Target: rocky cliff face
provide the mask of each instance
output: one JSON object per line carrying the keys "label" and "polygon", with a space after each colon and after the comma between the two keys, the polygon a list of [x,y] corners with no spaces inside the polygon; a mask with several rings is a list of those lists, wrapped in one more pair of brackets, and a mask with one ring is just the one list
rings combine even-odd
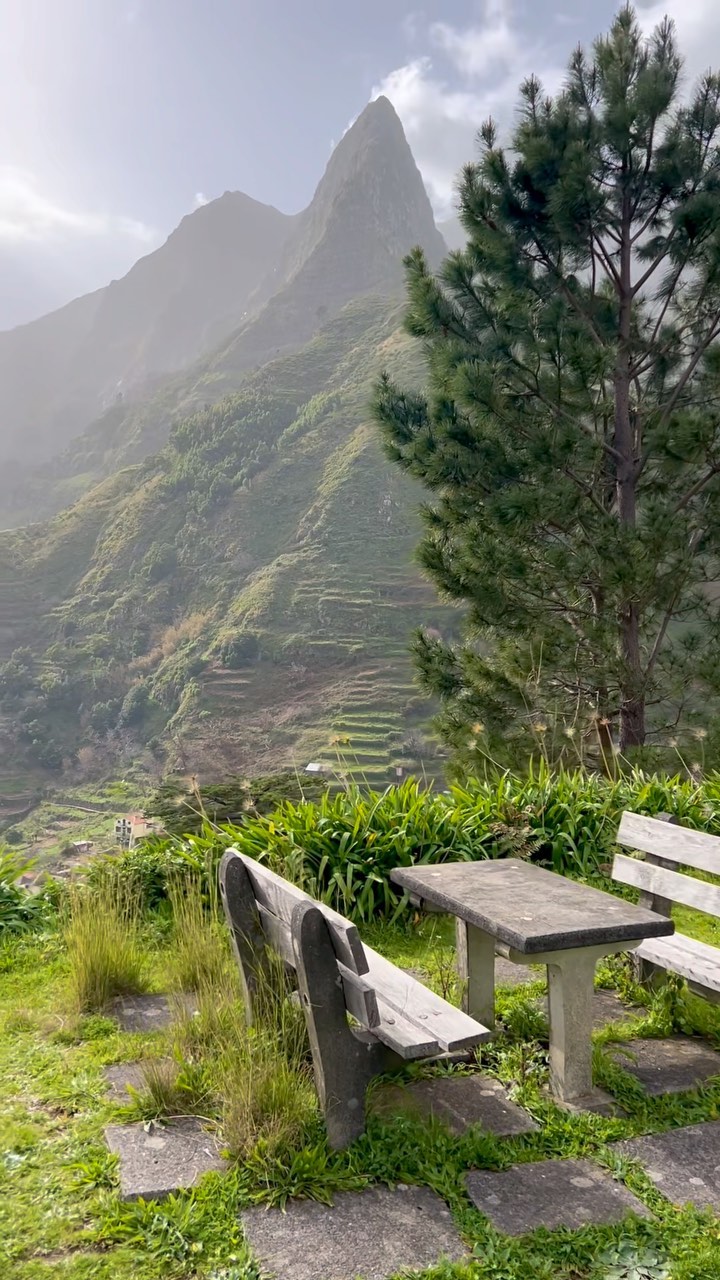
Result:
{"label": "rocky cliff face", "polygon": [[422,245],[432,262],[440,262],[446,247],[436,227],[427,193],[398,117],[390,102],[383,96],[368,105],[337,146],[308,209],[301,214],[286,243],[277,271],[260,290],[269,298],[259,314],[248,319],[218,358],[217,366],[253,367],[306,340],[351,299],[369,293],[394,294],[403,289],[402,257],[416,244]]}
{"label": "rocky cliff face", "polygon": [[0,459],[33,463],[55,454],[119,397],[137,397],[149,382],[186,366],[214,346],[243,321],[251,296],[275,265],[295,220],[240,193],[229,193],[185,217],[161,248],[140,260],[125,277],[34,322],[0,335]]}
{"label": "rocky cliff face", "polygon": [[0,528],[43,519],[70,504],[95,481],[162,448],[172,422],[240,388],[250,372],[304,344],[354,299],[369,295],[401,298],[403,285],[402,257],[418,243],[436,263],[446,250],[398,116],[387,99],[381,97],[368,105],[336,147],[309,207],[293,218],[240,193],[228,193],[184,218],[162,248],[140,260],[124,278],[39,320],[0,337]]}

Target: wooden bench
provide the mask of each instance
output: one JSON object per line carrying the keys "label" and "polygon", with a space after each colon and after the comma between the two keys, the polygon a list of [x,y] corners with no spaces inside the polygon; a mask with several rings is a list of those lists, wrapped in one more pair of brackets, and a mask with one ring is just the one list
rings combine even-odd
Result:
{"label": "wooden bench", "polygon": [[219,871],[220,891],[243,981],[248,1020],[252,1022],[254,994],[270,945],[295,972],[307,1024],[317,1087],[324,1111],[330,1145],[342,1148],[363,1132],[365,1123],[365,1091],[371,1079],[406,1062],[466,1051],[489,1039],[492,1032],[363,944],[354,924],[253,859],[231,848],[224,856]]}
{"label": "wooden bench", "polygon": [[[626,811],[622,817],[616,842],[645,855],[644,861],[619,854],[614,859],[612,877],[619,883],[641,890],[641,904],[669,918],[673,904],[681,904],[720,919],[720,887],[685,874],[678,868],[691,868],[720,877],[720,838],[682,827],[665,818],[651,818]],[[640,976],[645,980],[659,969],[676,973],[686,979],[691,990],[716,1003],[720,1003],[720,948],[675,932],[672,936],[645,940],[634,953],[642,966]]]}

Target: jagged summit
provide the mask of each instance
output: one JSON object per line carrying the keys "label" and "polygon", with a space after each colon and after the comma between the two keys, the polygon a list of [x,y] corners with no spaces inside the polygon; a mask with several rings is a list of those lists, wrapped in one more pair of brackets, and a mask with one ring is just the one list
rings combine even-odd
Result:
{"label": "jagged summit", "polygon": [[[0,336],[0,460],[15,466],[0,473],[0,489],[26,490],[27,470],[61,454],[71,442],[84,438],[107,410],[126,404],[142,409],[145,423],[155,412],[151,397],[179,373],[187,381],[175,404],[193,403],[193,386],[202,381],[202,404],[237,385],[244,372],[305,343],[352,299],[371,293],[398,295],[403,287],[402,257],[416,244],[422,245],[432,263],[440,261],[446,247],[435,225],[429,199],[397,113],[386,97],[369,102],[334,150],[307,210],[291,217],[240,192],[228,192],[184,217],[161,248],[141,259],[123,278],[49,316]],[[150,431],[130,432],[118,418],[118,435],[133,440],[133,460],[142,455],[142,442],[147,436],[151,453],[166,435],[170,422],[166,398]],[[43,513],[0,493],[0,525],[21,510],[23,520]],[[102,464],[111,470],[115,455]]]}
{"label": "jagged summit", "polygon": [[388,99],[382,97],[369,103],[335,148],[309,207],[300,215],[287,241],[276,273],[266,284],[265,307],[238,332],[216,363],[216,369],[253,367],[308,339],[321,323],[338,313],[350,299],[369,293],[393,294],[403,289],[403,257],[414,245],[421,244],[433,264],[442,260],[445,244],[436,227],[430,202],[400,120]]}

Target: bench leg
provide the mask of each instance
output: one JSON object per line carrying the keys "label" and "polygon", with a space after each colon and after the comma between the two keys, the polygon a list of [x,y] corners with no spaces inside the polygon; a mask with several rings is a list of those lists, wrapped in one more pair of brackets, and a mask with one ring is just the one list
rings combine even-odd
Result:
{"label": "bench leg", "polygon": [[321,911],[311,902],[296,905],[292,920],[292,933],[300,995],[305,1013],[313,1061],[316,1085],[325,1116],[329,1145],[336,1149],[345,1147],[363,1133],[365,1126],[365,1093],[371,1079],[398,1064],[400,1060],[368,1033],[355,1032],[350,1028],[331,935]]}
{"label": "bench leg", "polygon": [[649,961],[645,960],[634,953],[631,958],[634,979],[640,985],[651,991],[659,990],[664,984],[665,980],[665,971]]}
{"label": "bench leg", "polygon": [[254,892],[247,870],[238,856],[230,851],[224,855],[219,868],[219,884],[222,902],[241,976],[246,1014],[248,1025],[253,1023],[253,1004],[261,974],[267,970],[266,940],[257,911]]}
{"label": "bench leg", "polygon": [[495,1026],[495,941],[492,936],[456,917],[456,964],[461,987],[461,1004],[464,1011],[490,1030]]}

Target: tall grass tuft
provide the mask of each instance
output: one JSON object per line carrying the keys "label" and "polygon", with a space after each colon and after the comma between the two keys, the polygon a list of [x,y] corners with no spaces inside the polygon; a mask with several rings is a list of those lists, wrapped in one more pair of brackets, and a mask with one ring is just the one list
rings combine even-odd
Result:
{"label": "tall grass tuft", "polygon": [[139,935],[139,902],[120,876],[109,871],[93,885],[75,885],[70,888],[65,907],[63,934],[70,964],[72,993],[78,1013],[101,1012],[114,997],[139,993],[147,989],[147,971]]}
{"label": "tall grass tuft", "polygon": [[291,998],[291,990],[282,961],[275,956],[270,966],[260,977],[254,1007],[255,1019],[251,1027],[236,1025],[236,1033],[221,1056],[219,1074],[223,1108],[224,1137],[236,1158],[247,1159],[260,1146],[270,1158],[298,1148],[307,1140],[319,1112],[311,1067],[304,1016],[301,1009]]}
{"label": "tall grass tuft", "polygon": [[[171,983],[182,991],[194,992],[208,987],[221,986],[230,960],[227,931],[219,916],[219,912],[216,877],[193,872],[183,874],[175,873],[168,879],[168,892],[173,918],[173,941],[170,955]],[[208,884],[211,891],[208,901]]]}
{"label": "tall grass tuft", "polygon": [[253,1024],[248,1026],[240,977],[227,929],[219,914],[219,903],[208,893],[206,877],[196,874],[172,876],[168,889],[173,915],[173,939],[170,949],[171,982],[178,991],[194,991],[193,1003],[178,999],[167,1058],[145,1065],[145,1087],[137,1099],[137,1108],[145,1116],[193,1114],[217,1121],[230,1153],[244,1160],[260,1149],[272,1158],[299,1148],[317,1124],[318,1110],[303,1012],[293,998],[290,982],[280,958],[268,952],[268,965],[258,971],[258,986],[253,1003]]}

